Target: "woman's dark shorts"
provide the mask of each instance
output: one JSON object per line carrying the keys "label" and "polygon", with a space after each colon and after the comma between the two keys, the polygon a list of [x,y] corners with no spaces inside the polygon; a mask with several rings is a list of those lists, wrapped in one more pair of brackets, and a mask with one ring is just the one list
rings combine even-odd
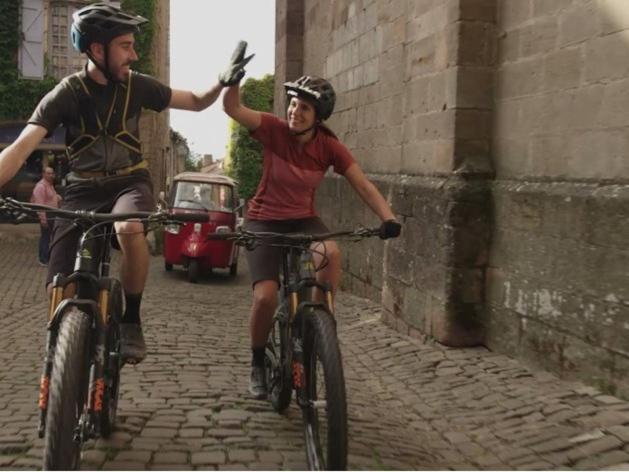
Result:
{"label": "woman's dark shorts", "polygon": [[[152,182],[148,171],[142,170],[123,176],[116,176],[91,179],[70,180],[65,192],[61,208],[68,210],[90,210],[101,212],[122,213],[140,211],[153,211],[155,207]],[[51,240],[50,256],[48,267],[47,284],[51,282],[54,276],[58,273],[66,275],[72,272],[74,265],[78,241],[80,237],[80,231],[72,227],[72,221],[64,219],[57,219],[54,224]]]}
{"label": "woman's dark shorts", "polygon": [[[246,251],[246,255],[252,284],[253,287],[258,281],[269,280],[279,281],[279,277],[281,258],[281,250],[278,248],[264,245],[260,245],[254,249]],[[256,232],[300,233],[315,234],[329,232],[329,230],[319,217],[313,217],[304,219],[290,220],[246,220],[244,226],[244,230]]]}

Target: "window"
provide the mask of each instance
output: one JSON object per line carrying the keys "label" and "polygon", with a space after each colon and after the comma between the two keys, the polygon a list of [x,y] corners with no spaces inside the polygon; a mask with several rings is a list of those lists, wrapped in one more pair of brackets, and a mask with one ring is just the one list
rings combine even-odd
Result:
{"label": "window", "polygon": [[227,185],[196,182],[190,182],[180,181],[176,183],[173,207],[214,211],[232,212],[234,208],[233,192],[231,187]]}

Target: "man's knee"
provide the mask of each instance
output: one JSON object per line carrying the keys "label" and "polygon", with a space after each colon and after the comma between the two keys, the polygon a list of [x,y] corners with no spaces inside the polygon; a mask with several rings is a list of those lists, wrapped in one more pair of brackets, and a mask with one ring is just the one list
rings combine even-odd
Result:
{"label": "man's knee", "polygon": [[147,244],[144,232],[144,225],[140,222],[134,222],[127,221],[115,223],[116,234],[120,245],[124,252],[125,247],[134,247],[139,245],[143,246]]}

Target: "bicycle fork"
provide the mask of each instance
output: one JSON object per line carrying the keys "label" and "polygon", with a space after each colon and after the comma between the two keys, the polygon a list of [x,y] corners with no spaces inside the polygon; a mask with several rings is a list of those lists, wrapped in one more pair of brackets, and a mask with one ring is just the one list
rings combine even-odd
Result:
{"label": "bicycle fork", "polygon": [[[316,272],[311,253],[306,252],[298,254],[291,253],[289,261],[284,267],[284,274],[289,273],[288,288],[286,295],[289,301],[288,340],[289,338],[288,357],[293,387],[296,391],[297,404],[303,409],[309,409],[315,407],[308,394],[308,381],[303,361],[308,361],[307,356],[312,348],[303,344],[311,341],[307,339],[308,332],[307,319],[309,307],[318,307],[332,313],[332,290],[328,283],[319,283],[316,279]],[[323,302],[313,301],[313,292],[315,288],[323,294]],[[289,271],[290,267],[297,270]]]}
{"label": "bicycle fork", "polygon": [[87,402],[86,408],[74,433],[74,441],[83,442],[100,434],[100,421],[98,421],[103,409],[103,400],[106,385],[104,375],[105,352],[107,337],[106,325],[109,321],[108,314],[109,287],[101,282],[99,289],[98,304],[92,300],[82,299],[65,298],[64,290],[70,280],[60,276],[56,276],[53,283],[53,290],[46,342],[46,351],[44,359],[38,402],[39,416],[38,437],[43,438],[45,434],[47,409],[50,391],[50,380],[52,373],[58,330],[62,320],[62,314],[68,305],[78,305],[92,320],[92,334],[97,336],[93,352],[88,351],[90,362]]}
{"label": "bicycle fork", "polygon": [[59,275],[54,277],[52,291],[49,313],[49,319],[46,338],[46,350],[44,358],[42,375],[40,381],[40,386],[38,400],[39,418],[38,437],[43,438],[45,434],[46,419],[49,394],[50,381],[53,365],[56,341],[59,323],[59,314],[61,310],[58,309],[64,298],[67,299],[74,297],[74,285],[68,285],[65,278]]}

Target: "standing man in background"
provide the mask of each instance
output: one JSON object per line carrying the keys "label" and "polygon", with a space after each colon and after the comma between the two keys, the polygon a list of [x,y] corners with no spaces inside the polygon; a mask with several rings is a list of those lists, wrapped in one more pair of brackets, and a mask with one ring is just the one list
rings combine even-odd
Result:
{"label": "standing man in background", "polygon": [[[32,203],[50,206],[57,209],[62,198],[56,191],[54,187],[55,172],[53,168],[48,166],[44,168],[42,177],[35,186],[30,200]],[[39,212],[40,228],[41,231],[38,248],[38,256],[40,265],[45,266],[48,264],[49,256],[49,244],[53,221],[47,219],[45,212]]]}

